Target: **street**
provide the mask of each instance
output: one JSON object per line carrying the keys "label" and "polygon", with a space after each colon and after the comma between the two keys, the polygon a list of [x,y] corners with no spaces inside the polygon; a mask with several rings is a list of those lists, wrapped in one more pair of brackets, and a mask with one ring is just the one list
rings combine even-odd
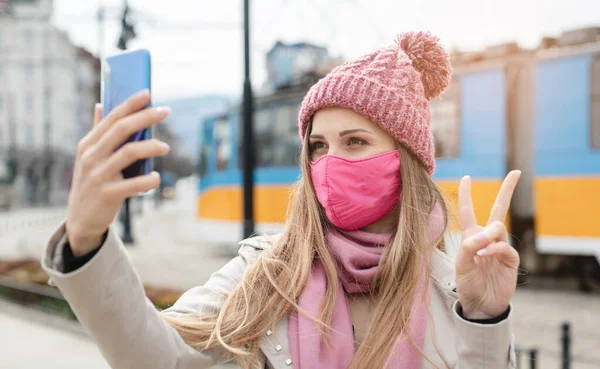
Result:
{"label": "street", "polygon": [[[128,248],[130,256],[140,276],[145,283],[157,286],[165,286],[184,290],[204,283],[214,271],[226,263],[231,256],[203,244],[201,236],[190,231],[195,210],[195,185],[184,184],[178,187],[176,200],[166,203],[156,211],[151,203],[145,203],[143,215],[134,214],[135,246]],[[593,294],[585,295],[574,290],[541,288],[525,286],[519,288],[514,298],[514,328],[517,344],[523,348],[538,348],[538,368],[559,368],[561,355],[560,326],[563,321],[571,321],[574,369],[591,369],[600,367],[600,314],[600,296]],[[14,339],[4,340],[0,346],[0,369],[33,368],[37,367],[66,369],[83,367],[93,369],[107,367],[92,341],[78,327],[73,328],[63,324],[48,324],[49,318],[40,317],[40,313],[32,312],[4,303],[0,307],[0,332],[13,332]],[[26,225],[14,226],[15,230],[3,232],[11,237],[2,238],[0,259],[16,255],[38,257],[48,236],[64,216],[64,209],[46,210],[24,212],[13,219],[24,219],[32,217],[38,221],[21,221]],[[0,222],[15,221],[3,214],[0,218]],[[0,229],[13,229],[1,224]]]}

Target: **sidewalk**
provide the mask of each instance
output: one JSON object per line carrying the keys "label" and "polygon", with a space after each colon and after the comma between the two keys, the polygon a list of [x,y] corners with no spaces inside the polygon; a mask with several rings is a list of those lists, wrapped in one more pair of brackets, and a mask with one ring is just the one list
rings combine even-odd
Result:
{"label": "sidewalk", "polygon": [[0,347],[0,368],[5,369],[37,368],[52,369],[110,369],[93,342],[82,332],[77,333],[72,323],[63,320],[59,322],[46,314],[20,307],[0,300],[0,329],[3,338]]}
{"label": "sidewalk", "polygon": [[[572,368],[581,369],[600,369],[600,314],[600,295],[596,294],[590,295],[583,294],[576,291],[564,291],[518,288],[512,302],[514,307],[513,328],[517,344],[525,348],[539,348],[537,368],[557,369],[561,367],[561,331],[560,327],[563,321],[569,321],[571,325]],[[529,368],[525,366],[521,368]]]}
{"label": "sidewalk", "polygon": [[[44,313],[9,303],[0,300],[0,330],[3,338],[0,345],[0,369],[9,369],[110,369],[94,342],[81,328],[77,323],[67,321],[61,318],[56,318]],[[226,364],[214,367],[216,369],[235,369],[239,367],[230,364]]]}

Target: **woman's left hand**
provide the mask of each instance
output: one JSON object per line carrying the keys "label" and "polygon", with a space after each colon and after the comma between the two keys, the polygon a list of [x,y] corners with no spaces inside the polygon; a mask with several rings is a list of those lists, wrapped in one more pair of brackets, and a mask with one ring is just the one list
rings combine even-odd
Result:
{"label": "woman's left hand", "polygon": [[503,182],[491,211],[486,227],[479,226],[476,221],[471,195],[471,182],[469,177],[464,177],[461,181],[459,187],[459,207],[462,236],[462,245],[456,261],[456,280],[458,297],[463,310],[464,317],[470,319],[490,319],[501,315],[507,310],[516,288],[518,267],[520,261],[518,252],[508,242],[508,235],[504,224],[504,220],[508,211],[513,193],[521,173],[520,171],[511,171]]}

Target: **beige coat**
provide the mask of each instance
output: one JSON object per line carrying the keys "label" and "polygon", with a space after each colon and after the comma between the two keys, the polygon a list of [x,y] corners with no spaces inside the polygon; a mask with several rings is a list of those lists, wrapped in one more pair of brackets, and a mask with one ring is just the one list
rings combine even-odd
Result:
{"label": "beige coat", "polygon": [[[141,281],[136,273],[121,241],[112,229],[100,251],[85,265],[72,273],[62,274],[61,250],[65,240],[64,224],[53,234],[44,252],[41,264],[51,277],[50,283],[56,285],[67,299],[79,320],[96,341],[103,355],[113,369],[197,369],[208,368],[232,358],[222,348],[199,352],[185,344],[177,332],[161,320],[161,314],[176,315],[192,313],[211,314],[218,310],[222,302],[222,296],[231,292],[242,277],[247,267],[255,262],[262,251],[271,245],[258,237],[240,242],[239,255],[214,274],[205,285],[190,289],[169,309],[159,312],[146,297]],[[442,252],[436,252],[432,257],[431,319],[427,327],[434,327],[435,335],[428,329],[423,352],[441,368],[443,364],[434,346],[434,338],[440,351],[453,368],[468,369],[506,369],[515,367],[515,359],[513,337],[511,326],[512,312],[505,321],[491,325],[483,325],[467,322],[456,313],[457,301],[453,263]],[[288,323],[286,318],[275,324],[274,328],[264,336],[260,343],[265,368],[280,369],[293,368],[288,339]],[[421,369],[432,367],[423,359]]]}

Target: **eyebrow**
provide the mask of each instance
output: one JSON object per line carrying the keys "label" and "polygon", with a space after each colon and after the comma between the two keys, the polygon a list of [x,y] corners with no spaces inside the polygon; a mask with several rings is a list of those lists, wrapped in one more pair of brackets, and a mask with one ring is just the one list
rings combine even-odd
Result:
{"label": "eyebrow", "polygon": [[[371,132],[367,130],[358,128],[360,129],[353,129],[341,131],[339,134],[340,137],[342,137],[346,135],[355,133],[360,132],[371,134]],[[311,133],[310,138],[319,139],[324,139],[324,136],[319,134],[312,134]]]}
{"label": "eyebrow", "polygon": [[360,129],[353,129],[342,131],[339,134],[340,137],[350,134],[359,132],[370,133],[368,134],[372,133],[367,130],[359,128]]}

